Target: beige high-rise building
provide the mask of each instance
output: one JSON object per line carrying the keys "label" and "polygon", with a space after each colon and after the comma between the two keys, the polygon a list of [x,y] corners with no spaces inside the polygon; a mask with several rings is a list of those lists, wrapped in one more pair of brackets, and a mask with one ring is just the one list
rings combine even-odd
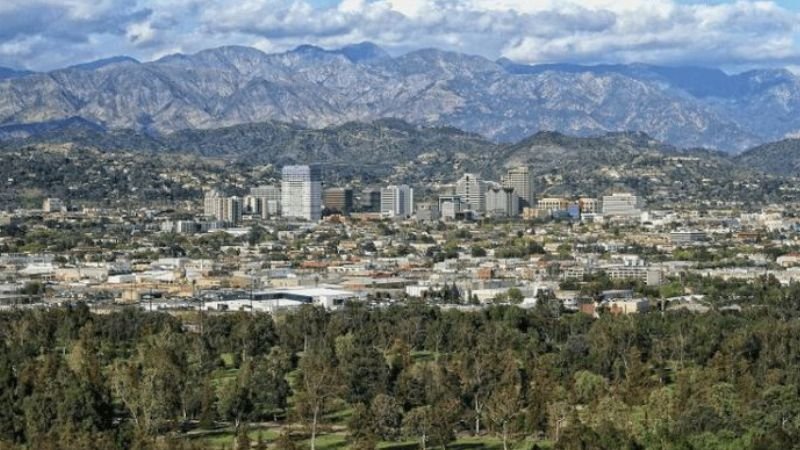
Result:
{"label": "beige high-rise building", "polygon": [[230,224],[236,224],[240,222],[242,218],[243,206],[243,202],[241,198],[236,196],[230,197],[226,197],[216,190],[211,190],[205,193],[204,202],[204,216],[213,217],[217,220],[226,222]]}
{"label": "beige high-rise building", "polygon": [[531,168],[526,166],[508,168],[507,175],[500,177],[503,187],[514,189],[519,198],[520,208],[533,207],[535,203],[534,184],[533,174]]}
{"label": "beige high-rise building", "polygon": [[210,217],[216,217],[217,209],[217,204],[219,199],[223,198],[223,194],[219,191],[215,189],[212,189],[205,192],[204,198],[203,209],[203,215]]}

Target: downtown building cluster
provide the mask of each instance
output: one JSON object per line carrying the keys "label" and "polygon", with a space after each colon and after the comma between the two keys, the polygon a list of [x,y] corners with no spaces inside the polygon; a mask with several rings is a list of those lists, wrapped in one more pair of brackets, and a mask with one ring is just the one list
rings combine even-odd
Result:
{"label": "downtown building cluster", "polygon": [[[227,196],[215,189],[206,190],[203,202],[203,222],[186,221],[168,225],[178,232],[206,231],[239,224],[244,219],[282,219],[317,222],[327,215],[349,215],[355,212],[373,215],[377,218],[404,219],[414,218],[419,221],[495,219],[499,218],[597,220],[626,220],[637,219],[644,213],[643,200],[630,192],[612,193],[601,198],[581,197],[575,199],[545,196],[537,199],[533,171],[527,166],[512,167],[497,181],[486,180],[474,173],[464,173],[455,183],[428,195],[426,201],[417,202],[415,189],[407,184],[392,184],[376,189],[366,189],[357,197],[352,187],[324,187],[321,167],[313,165],[293,165],[282,167],[280,184],[253,187],[243,196]],[[58,199],[48,199],[57,203]]]}

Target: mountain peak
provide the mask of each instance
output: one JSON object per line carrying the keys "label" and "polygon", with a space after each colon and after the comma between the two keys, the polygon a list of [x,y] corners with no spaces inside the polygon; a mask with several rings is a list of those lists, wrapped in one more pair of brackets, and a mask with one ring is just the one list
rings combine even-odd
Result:
{"label": "mountain peak", "polygon": [[355,63],[362,62],[366,62],[387,59],[391,56],[383,49],[377,45],[371,42],[363,42],[361,43],[346,46],[338,50],[337,52],[343,55],[351,61]]}
{"label": "mountain peak", "polygon": [[7,67],[0,67],[0,80],[6,79],[17,78],[32,74],[33,72],[26,70],[20,70]]}
{"label": "mountain peak", "polygon": [[304,44],[298,46],[288,53],[327,53],[326,49],[313,45],[308,44]]}

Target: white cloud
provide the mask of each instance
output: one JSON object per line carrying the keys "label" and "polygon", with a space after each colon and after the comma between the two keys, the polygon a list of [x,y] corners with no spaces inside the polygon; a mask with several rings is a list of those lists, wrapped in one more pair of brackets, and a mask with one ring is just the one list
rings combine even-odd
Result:
{"label": "white cloud", "polygon": [[156,37],[156,32],[149,21],[134,23],[129,25],[126,30],[126,36],[133,44],[145,44],[152,41]]}
{"label": "white cloud", "polygon": [[305,43],[327,46],[337,46],[369,39],[396,53],[422,47],[439,47],[497,58],[501,56],[528,63],[555,62],[597,63],[604,62],[643,62],[673,64],[687,63],[739,67],[758,65],[800,66],[800,15],[769,1],[738,1],[719,4],[686,4],[671,0],[341,0],[332,7],[318,8],[309,0],[78,0],[0,0],[0,63],[43,69],[59,64],[122,54],[148,60],[177,48],[190,52],[213,46],[232,44],[253,45],[265,51],[280,51]]}

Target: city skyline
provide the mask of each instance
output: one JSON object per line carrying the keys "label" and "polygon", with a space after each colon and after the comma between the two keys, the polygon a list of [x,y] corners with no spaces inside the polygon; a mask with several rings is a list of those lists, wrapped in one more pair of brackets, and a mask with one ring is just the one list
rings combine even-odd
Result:
{"label": "city skyline", "polygon": [[619,450],[792,449],[800,443],[800,0],[0,0],[0,393],[0,450],[446,450]]}

